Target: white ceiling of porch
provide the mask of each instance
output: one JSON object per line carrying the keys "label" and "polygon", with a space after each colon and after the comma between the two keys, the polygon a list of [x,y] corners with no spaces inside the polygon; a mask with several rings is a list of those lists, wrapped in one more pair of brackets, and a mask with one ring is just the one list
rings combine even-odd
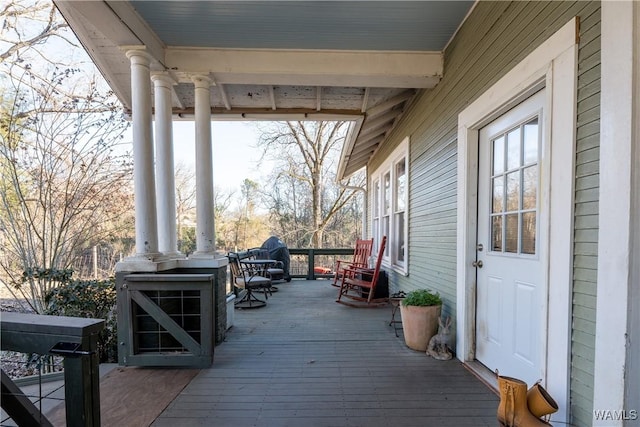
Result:
{"label": "white ceiling of porch", "polygon": [[125,54],[126,48],[142,45],[155,59],[151,70],[166,72],[175,78],[173,110],[175,114],[188,115],[193,114],[194,92],[191,75],[206,74],[213,82],[211,93],[212,113],[227,119],[317,119],[340,118],[356,120],[344,149],[339,174],[347,176],[364,166],[392,128],[418,89],[434,87],[443,74],[442,51],[473,5],[471,1],[90,1],[55,0],[56,4],[126,108],[131,106],[130,66]]}

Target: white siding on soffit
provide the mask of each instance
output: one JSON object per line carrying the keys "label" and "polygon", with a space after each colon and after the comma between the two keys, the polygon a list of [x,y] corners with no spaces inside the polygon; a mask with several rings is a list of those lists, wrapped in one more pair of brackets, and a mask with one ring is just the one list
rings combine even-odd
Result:
{"label": "white siding on soffit", "polygon": [[[457,184],[456,155],[457,115],[471,102],[573,17],[578,16],[590,26],[592,33],[599,29],[599,2],[479,2],[446,51],[444,77],[436,88],[421,93],[391,134],[388,144],[380,148],[368,170],[374,170],[407,135],[411,138],[411,159],[409,239],[410,268],[408,277],[391,275],[391,287],[409,290],[417,288],[429,288],[439,291],[445,299],[444,315],[456,315],[456,188]],[[596,59],[587,53],[595,47],[586,36],[580,43],[581,55],[578,67],[584,82],[586,76],[597,72],[589,62]],[[584,414],[592,409],[592,395],[572,392],[572,410]],[[585,358],[593,360],[593,330],[576,325],[586,344],[582,354]],[[577,129],[580,138],[589,133],[587,116],[594,116],[590,109]],[[595,298],[579,302],[586,307],[586,316],[595,306]],[[588,382],[593,373],[588,369],[576,375]],[[598,89],[579,87],[579,96],[588,97],[588,92]],[[598,146],[597,138],[591,140],[592,148]],[[575,263],[580,266],[583,258],[576,257]],[[584,143],[577,149],[588,150]],[[584,165],[581,156],[576,162]],[[582,230],[577,230],[576,235],[582,235]],[[576,187],[585,185],[583,180]]]}

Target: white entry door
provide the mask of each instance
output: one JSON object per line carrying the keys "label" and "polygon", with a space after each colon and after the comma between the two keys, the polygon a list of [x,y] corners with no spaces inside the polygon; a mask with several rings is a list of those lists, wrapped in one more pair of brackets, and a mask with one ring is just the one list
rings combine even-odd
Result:
{"label": "white entry door", "polygon": [[543,377],[546,343],[546,278],[543,261],[548,220],[541,209],[541,197],[548,192],[540,187],[549,181],[542,178],[544,156],[542,154],[544,89],[480,130],[479,153],[476,330],[476,359],[493,371],[498,369],[500,374],[519,378],[530,384]]}

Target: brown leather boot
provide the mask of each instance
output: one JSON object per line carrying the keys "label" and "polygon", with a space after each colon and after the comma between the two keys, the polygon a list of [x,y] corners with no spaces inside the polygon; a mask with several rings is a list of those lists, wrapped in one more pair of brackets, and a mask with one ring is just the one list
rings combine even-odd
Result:
{"label": "brown leather boot", "polygon": [[543,421],[533,415],[529,410],[527,404],[527,384],[521,380],[509,377],[498,376],[498,384],[500,395],[500,401],[497,414],[498,420],[503,427],[535,427],[550,426],[550,424]]}
{"label": "brown leather boot", "polygon": [[535,416],[539,418],[549,415],[558,411],[558,406],[555,401],[542,386],[539,381],[529,389],[527,393],[527,404],[530,412]]}

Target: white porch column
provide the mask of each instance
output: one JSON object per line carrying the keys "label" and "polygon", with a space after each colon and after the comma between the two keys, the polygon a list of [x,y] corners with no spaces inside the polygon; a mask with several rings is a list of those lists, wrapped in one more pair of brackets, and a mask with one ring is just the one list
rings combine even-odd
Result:
{"label": "white porch column", "polygon": [[602,6],[601,67],[601,94],[599,204],[599,220],[595,358],[594,367],[594,426],[616,426],[637,425],[640,414],[640,376],[640,358],[639,330],[640,308],[637,303],[640,293],[640,117],[640,28],[640,4],[634,1],[603,1]]}
{"label": "white porch column", "polygon": [[133,49],[125,53],[131,64],[132,112],[133,134],[134,180],[135,215],[136,249],[136,257],[143,257],[151,260],[158,255],[154,162],[154,154],[152,128],[150,65],[151,58],[145,51]]}
{"label": "white porch column", "polygon": [[205,75],[196,75],[191,78],[195,86],[195,124],[196,178],[196,248],[195,257],[209,257],[215,254],[214,194],[213,189],[213,164],[212,153],[210,88],[212,81]]}
{"label": "white porch column", "polygon": [[172,132],[172,119],[171,88],[176,82],[166,73],[157,73],[150,76],[154,83],[155,105],[156,168],[157,186],[156,186],[158,229],[158,248],[161,253],[168,256],[175,257],[180,255],[177,244],[174,163],[174,156]]}

